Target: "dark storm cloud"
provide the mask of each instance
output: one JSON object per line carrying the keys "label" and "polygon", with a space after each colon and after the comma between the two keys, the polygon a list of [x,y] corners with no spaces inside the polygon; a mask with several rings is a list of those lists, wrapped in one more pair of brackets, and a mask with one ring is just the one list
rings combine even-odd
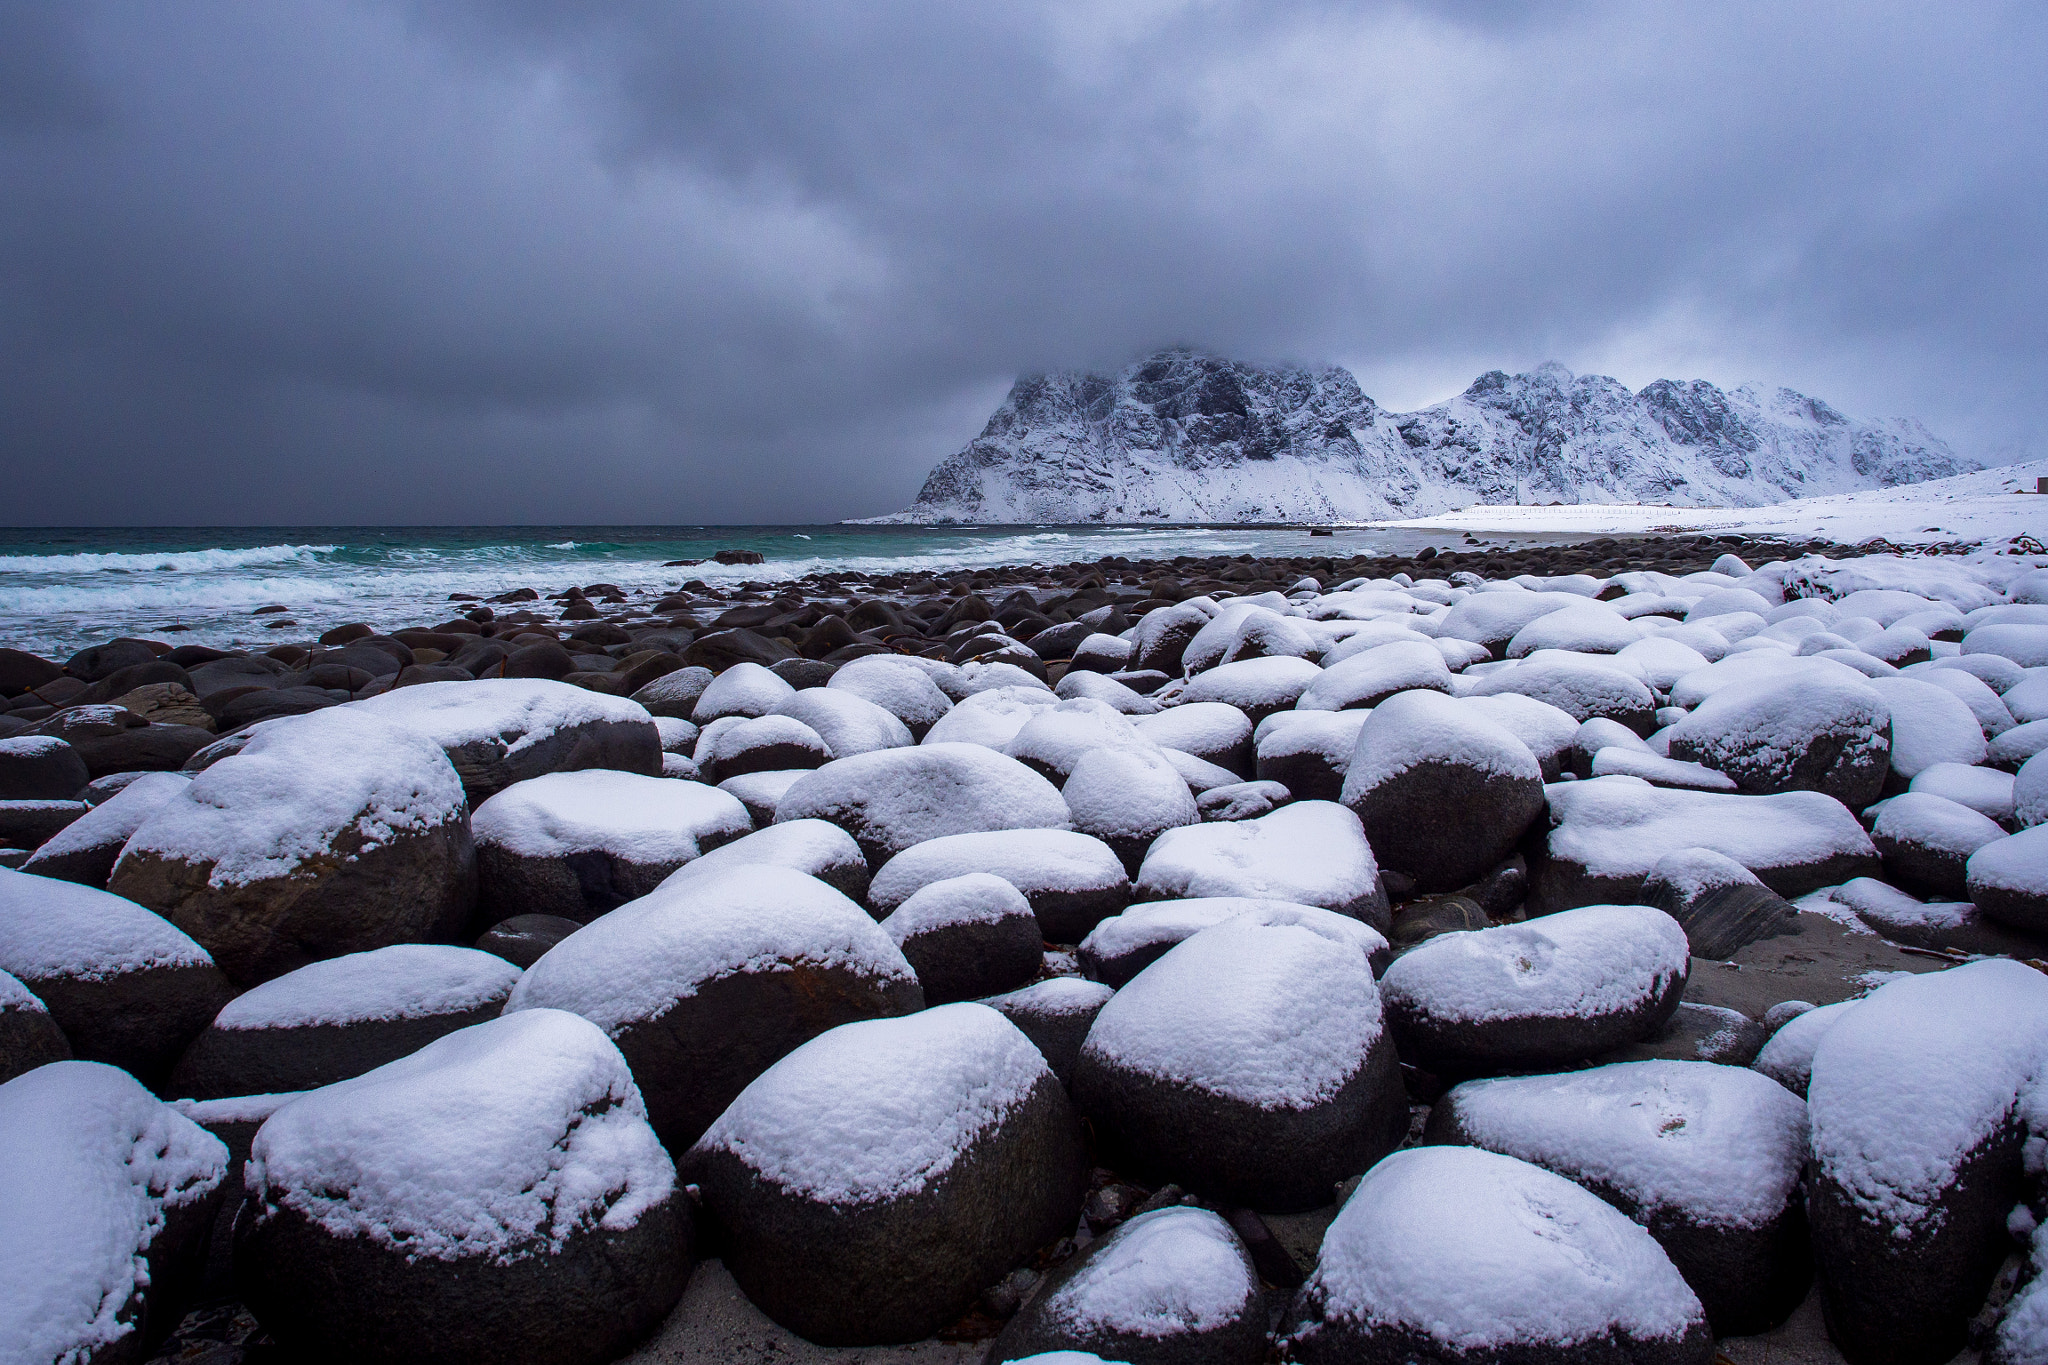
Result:
{"label": "dark storm cloud", "polygon": [[1741,6],[1277,3],[747,4],[341,0],[164,6],[0,3],[0,457],[10,521],[796,520],[872,513],[903,504],[928,465],[969,436],[1019,369],[1117,362],[1170,340],[1253,356],[1343,360],[1382,400],[1405,407],[1447,396],[1484,368],[1560,360],[1640,384],[1661,375],[1792,383],[1860,414],[1914,413],[1978,454],[2038,450],[2044,433],[2044,66],[2048,21],[2032,6]]}

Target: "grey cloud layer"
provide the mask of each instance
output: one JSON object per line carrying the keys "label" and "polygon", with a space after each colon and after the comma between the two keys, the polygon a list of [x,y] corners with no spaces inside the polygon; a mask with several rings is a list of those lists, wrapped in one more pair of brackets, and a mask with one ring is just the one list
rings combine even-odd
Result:
{"label": "grey cloud layer", "polygon": [[0,456],[14,521],[806,520],[884,511],[907,502],[927,467],[967,438],[1019,369],[1108,364],[1170,340],[1251,356],[1343,360],[1386,402],[1433,401],[1484,369],[1557,359],[1639,384],[1661,375],[1787,381],[1862,415],[1909,411],[1979,454],[2039,449],[2044,431],[2044,69],[2048,24],[2037,7],[1173,3],[856,4],[440,3],[316,0],[153,6],[0,2]]}

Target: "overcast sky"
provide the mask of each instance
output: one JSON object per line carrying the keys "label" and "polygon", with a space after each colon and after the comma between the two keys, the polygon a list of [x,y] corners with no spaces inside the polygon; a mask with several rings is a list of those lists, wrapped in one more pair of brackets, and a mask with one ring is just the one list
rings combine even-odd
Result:
{"label": "overcast sky", "polygon": [[1638,386],[1660,377],[1789,383],[1858,416],[1912,414],[1980,458],[2048,453],[2048,7],[2032,4],[1341,3],[1009,0],[1005,3],[617,0],[0,1],[0,521],[22,523],[797,522],[878,513],[905,505],[931,465],[972,436],[1018,372],[1115,364],[1172,341],[1251,358],[1340,361],[1385,405],[1404,410],[1451,396],[1483,370],[1558,361]]}

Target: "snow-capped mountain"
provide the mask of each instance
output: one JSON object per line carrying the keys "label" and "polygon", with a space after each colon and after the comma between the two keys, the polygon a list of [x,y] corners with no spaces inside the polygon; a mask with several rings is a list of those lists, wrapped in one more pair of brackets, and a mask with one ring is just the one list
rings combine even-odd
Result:
{"label": "snow-capped mountain", "polygon": [[1977,468],[1911,418],[1858,421],[1793,390],[1660,380],[1635,393],[1607,376],[1577,375],[1552,362],[1521,376],[1489,371],[1451,400],[1406,415],[1383,411],[1345,369],[1257,365],[1174,348],[1110,374],[1063,372],[1020,379],[978,437],[931,471],[913,507],[877,522],[1315,522],[1425,515],[1475,504],[1630,502],[1699,506],[1757,506],[1794,498],[1919,482]]}

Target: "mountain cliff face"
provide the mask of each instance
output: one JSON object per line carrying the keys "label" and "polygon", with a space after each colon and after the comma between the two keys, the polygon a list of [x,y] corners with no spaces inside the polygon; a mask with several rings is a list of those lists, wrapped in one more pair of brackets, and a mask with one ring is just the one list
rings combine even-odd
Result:
{"label": "mountain cliff face", "polygon": [[1521,376],[1489,371],[1454,399],[1405,415],[1381,410],[1345,369],[1255,365],[1170,349],[1110,375],[1070,372],[1021,378],[978,437],[932,470],[913,507],[879,522],[1209,522],[1358,520],[1431,514],[1479,503],[1642,502],[1692,506],[1755,506],[1800,497],[1924,481],[1976,468],[1910,418],[1860,422],[1795,391],[1660,380],[1637,393],[1604,376],[1578,376],[1553,363]]}

